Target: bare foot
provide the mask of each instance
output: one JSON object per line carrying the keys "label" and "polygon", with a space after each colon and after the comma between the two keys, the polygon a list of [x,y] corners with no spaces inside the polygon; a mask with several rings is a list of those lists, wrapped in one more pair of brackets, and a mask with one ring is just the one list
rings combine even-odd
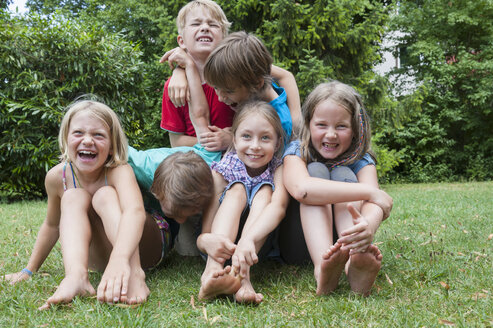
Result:
{"label": "bare foot", "polygon": [[139,304],[145,302],[150,293],[149,289],[145,282],[145,275],[144,271],[140,268],[136,268],[136,269],[132,271],[129,281],[128,291],[126,295],[122,295],[120,300],[129,304]]}
{"label": "bare foot", "polygon": [[201,300],[214,298],[215,296],[222,295],[228,295],[236,293],[240,289],[241,285],[240,278],[232,272],[230,265],[223,269],[212,273],[203,277],[201,287],[199,293],[199,299]]}
{"label": "bare foot", "polygon": [[329,293],[333,291],[337,286],[341,275],[346,263],[349,258],[349,250],[343,251],[340,243],[336,243],[330,247],[328,251],[322,255],[322,259],[318,273],[315,267],[315,277],[317,281],[317,286],[316,295],[324,295]]}
{"label": "bare foot", "polygon": [[236,292],[235,297],[236,301],[240,303],[250,303],[259,304],[263,299],[263,295],[260,293],[256,293],[249,279],[245,278],[241,280],[241,285],[240,289]]}
{"label": "bare foot", "polygon": [[358,253],[351,255],[347,271],[347,275],[352,291],[356,293],[368,296],[378,273],[381,267],[381,262],[383,257],[378,247],[374,245],[370,245],[364,253]]}
{"label": "bare foot", "polygon": [[45,310],[49,308],[53,304],[68,303],[72,301],[76,296],[95,295],[96,291],[90,283],[87,277],[84,279],[78,276],[71,276],[73,277],[66,276],[62,281],[55,292],[38,310]]}

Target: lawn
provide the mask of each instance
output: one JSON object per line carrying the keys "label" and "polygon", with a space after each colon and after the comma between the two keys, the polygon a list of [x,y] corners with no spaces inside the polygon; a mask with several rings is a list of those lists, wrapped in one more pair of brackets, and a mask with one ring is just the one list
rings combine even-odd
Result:
{"label": "lawn", "polygon": [[[200,275],[205,263],[199,258],[184,258],[174,254],[162,268],[148,273],[147,280],[151,293],[148,303],[136,307],[100,305],[95,298],[77,298],[71,305],[59,306],[43,312],[35,310],[52,294],[63,277],[63,268],[59,243],[40,270],[31,280],[17,286],[12,286],[0,281],[0,326],[53,327],[79,326],[84,327],[193,327],[198,326],[307,327],[426,327],[445,326],[468,327],[493,327],[493,182],[480,183],[388,185],[383,187],[394,199],[394,208],[390,218],[382,224],[374,240],[384,255],[382,267],[371,295],[366,298],[351,293],[346,278],[342,276],[340,286],[333,294],[323,297],[316,297],[312,266],[285,266],[274,262],[261,263],[252,269],[252,280],[258,291],[264,294],[264,301],[258,306],[236,304],[231,298],[223,298],[210,302],[197,301]],[[46,202],[21,202],[12,204],[0,203],[0,275],[22,269],[26,264],[46,210]],[[100,273],[90,273],[91,282],[96,287],[100,277]]]}

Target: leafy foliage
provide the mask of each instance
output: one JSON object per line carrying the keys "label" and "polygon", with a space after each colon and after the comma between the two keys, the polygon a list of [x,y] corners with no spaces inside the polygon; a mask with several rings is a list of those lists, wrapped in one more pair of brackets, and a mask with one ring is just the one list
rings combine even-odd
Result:
{"label": "leafy foliage", "polygon": [[106,34],[96,26],[88,27],[56,15],[49,19],[34,15],[27,17],[10,17],[6,14],[0,26],[0,71],[3,78],[0,81],[0,150],[0,164],[2,168],[0,172],[0,190],[8,192],[12,197],[19,196],[40,195],[43,191],[44,176],[47,170],[57,162],[58,151],[57,138],[59,126],[65,107],[79,96],[89,93],[95,94],[119,114],[130,140],[136,143],[144,137],[142,113],[146,110],[146,94],[143,82],[145,74],[139,48],[126,41],[118,34]]}
{"label": "leafy foliage", "polygon": [[[490,0],[468,1],[454,1],[444,0],[438,1],[425,0],[421,1],[400,1],[399,14],[393,19],[393,29],[401,31],[403,35],[397,39],[401,47],[407,47],[409,65],[405,70],[414,72],[415,79],[421,88],[403,100],[420,99],[420,110],[411,113],[409,121],[396,131],[388,131],[388,144],[395,149],[407,149],[404,163],[396,170],[402,176],[407,175],[412,181],[447,180],[463,177],[471,179],[489,179],[493,178],[493,76],[493,4]],[[403,69],[394,74],[406,74]]]}

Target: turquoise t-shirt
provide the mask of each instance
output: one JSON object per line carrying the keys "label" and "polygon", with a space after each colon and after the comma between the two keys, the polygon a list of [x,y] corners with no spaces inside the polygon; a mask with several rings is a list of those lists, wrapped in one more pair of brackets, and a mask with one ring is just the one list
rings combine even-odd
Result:
{"label": "turquoise t-shirt", "polygon": [[220,152],[213,152],[205,150],[199,143],[191,147],[159,148],[140,151],[130,146],[129,145],[128,163],[132,168],[139,184],[142,189],[149,191],[152,185],[155,171],[161,162],[170,155],[177,152],[184,152],[193,151],[197,154],[210,166],[213,161],[220,161],[222,153]]}
{"label": "turquoise t-shirt", "polygon": [[273,88],[278,95],[279,96],[270,102],[270,103],[277,112],[281,122],[283,128],[286,133],[285,147],[291,138],[293,124],[290,111],[287,105],[287,96],[284,88],[278,86],[274,83],[271,84]]}

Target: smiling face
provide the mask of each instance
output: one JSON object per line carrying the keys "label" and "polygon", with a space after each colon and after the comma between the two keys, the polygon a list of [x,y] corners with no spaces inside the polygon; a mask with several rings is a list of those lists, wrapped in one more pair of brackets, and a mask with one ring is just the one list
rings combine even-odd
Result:
{"label": "smiling face", "polygon": [[201,58],[204,62],[207,57],[220,42],[224,37],[221,25],[216,19],[214,19],[208,9],[204,7],[194,7],[186,16],[186,22],[182,32],[177,39],[179,46],[187,51],[195,59]]}
{"label": "smiling face", "polygon": [[102,121],[96,118],[93,114],[86,110],[75,113],[71,120],[68,131],[67,142],[69,158],[81,172],[93,172],[103,167],[112,151],[110,133],[108,126]]}
{"label": "smiling face", "polygon": [[353,134],[351,124],[351,115],[344,107],[329,99],[327,99],[316,105],[314,112],[309,125],[312,145],[321,156],[326,159],[335,159],[349,149],[353,138]]}
{"label": "smiling face", "polygon": [[260,114],[254,113],[246,118],[239,124],[234,136],[234,146],[239,158],[246,166],[248,174],[253,177],[259,175],[266,169],[268,164],[272,159],[279,145],[280,138],[275,131],[274,127]]}

